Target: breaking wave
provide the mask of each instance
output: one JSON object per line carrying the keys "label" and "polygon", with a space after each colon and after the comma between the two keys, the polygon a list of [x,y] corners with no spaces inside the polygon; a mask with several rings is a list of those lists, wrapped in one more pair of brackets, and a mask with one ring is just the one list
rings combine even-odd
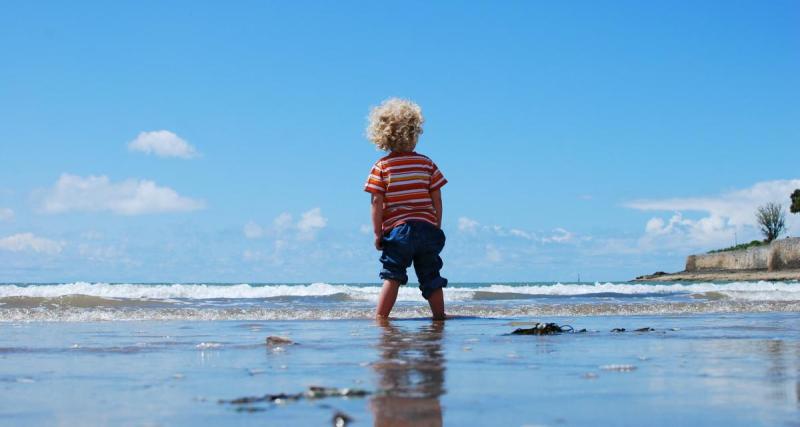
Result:
{"label": "breaking wave", "polygon": [[[77,282],[65,284],[27,285],[8,284],[0,286],[0,299],[11,297],[30,297],[51,298],[81,295],[113,299],[199,300],[208,299],[260,299],[290,297],[327,297],[342,294],[353,300],[374,301],[380,293],[380,287],[373,285],[353,285],[318,283],[303,285],[266,284],[262,285],[238,284],[119,284]],[[551,296],[620,297],[625,296],[644,297],[648,296],[717,294],[735,299],[754,300],[800,300],[800,284],[796,282],[760,282],[669,284],[598,283],[590,284],[514,284],[466,285],[452,284],[447,289],[447,298],[459,301],[517,299]],[[400,288],[399,300],[416,301],[421,300],[419,292],[413,284]]]}
{"label": "breaking wave", "polygon": [[[375,285],[313,283],[300,285],[278,284],[120,284],[77,282],[60,284],[0,284],[0,322],[19,321],[184,320],[207,320],[334,319],[371,317],[381,289]],[[445,293],[449,313],[465,316],[502,317],[541,315],[667,314],[674,313],[800,311],[800,282],[733,282],[729,283],[653,284],[627,283],[561,284],[450,284]],[[414,284],[400,288],[397,308],[393,313],[401,317],[426,317],[428,308]]]}

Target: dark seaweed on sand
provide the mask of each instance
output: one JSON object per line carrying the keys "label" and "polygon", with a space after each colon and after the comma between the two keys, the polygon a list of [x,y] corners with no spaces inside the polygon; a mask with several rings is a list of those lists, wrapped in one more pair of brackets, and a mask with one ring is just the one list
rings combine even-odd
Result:
{"label": "dark seaweed on sand", "polygon": [[[536,322],[532,328],[519,328],[510,333],[513,335],[552,335],[564,333],[582,333],[586,332],[586,329],[582,329],[577,331],[570,325],[559,325],[555,323],[540,323]],[[644,327],[633,330],[635,332],[651,332],[656,330],[654,328],[648,327]],[[615,333],[627,332],[627,328],[613,328],[610,332]]]}
{"label": "dark seaweed on sand", "polygon": [[268,394],[261,396],[252,396],[242,397],[230,400],[220,400],[219,403],[225,403],[235,405],[245,405],[254,403],[269,402],[276,402],[297,401],[303,399],[307,399],[312,400],[333,397],[351,398],[349,397],[363,397],[369,395],[369,391],[359,389],[341,388],[334,388],[311,386],[306,392],[290,394],[285,393],[273,394]]}
{"label": "dark seaweed on sand", "polygon": [[513,335],[551,335],[569,332],[574,332],[574,328],[569,325],[558,325],[554,323],[537,323],[531,328],[519,328],[510,333]]}

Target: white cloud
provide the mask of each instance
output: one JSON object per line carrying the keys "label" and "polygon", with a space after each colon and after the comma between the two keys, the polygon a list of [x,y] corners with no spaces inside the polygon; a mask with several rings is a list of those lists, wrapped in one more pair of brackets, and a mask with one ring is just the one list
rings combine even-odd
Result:
{"label": "white cloud", "polygon": [[[317,207],[309,210],[300,215],[300,219],[295,223],[292,215],[286,212],[282,213],[275,218],[272,223],[272,227],[263,227],[254,221],[250,221],[244,225],[243,230],[244,236],[249,239],[257,239],[268,236],[275,239],[280,245],[284,245],[291,241],[307,241],[314,240],[318,231],[326,227],[328,220],[322,214],[321,209]],[[248,255],[247,259],[251,260],[255,258]]]}
{"label": "white cloud", "polygon": [[62,213],[74,211],[88,212],[107,211],[122,215],[135,215],[168,212],[193,211],[204,208],[204,202],[181,196],[171,188],[158,186],[154,181],[130,179],[116,183],[111,182],[107,176],[92,176],[84,177],[68,174],[62,174],[52,189],[39,192],[40,208],[45,213]]}
{"label": "white cloud", "polygon": [[512,237],[530,241],[534,243],[570,243],[577,240],[588,240],[586,236],[578,238],[575,234],[562,228],[555,228],[550,236],[540,237],[542,233],[538,233],[517,228],[507,228],[497,225],[481,225],[478,221],[465,217],[458,218],[458,228],[459,232],[475,235],[485,238],[505,238]]}
{"label": "white cloud", "polygon": [[[639,200],[625,204],[631,208],[646,211],[669,211],[674,212],[668,220],[658,217],[651,218],[645,226],[645,233],[638,243],[646,250],[657,247],[678,248],[694,248],[727,245],[733,243],[735,234],[741,238],[748,235],[753,237],[757,236],[755,212],[758,207],[769,202],[776,202],[786,206],[790,203],[790,195],[794,189],[800,188],[800,179],[759,182],[748,188],[726,192],[716,196],[685,198],[673,198],[654,200]],[[800,226],[800,218],[794,215],[787,215],[787,224],[790,228]],[[686,218],[682,212],[697,212],[706,213],[703,217],[696,219]]]}
{"label": "white cloud", "polygon": [[706,247],[718,245],[726,245],[733,242],[735,234],[739,228],[732,226],[726,218],[716,215],[712,215],[696,220],[684,218],[681,213],[676,213],[666,220],[656,217],[650,219],[645,226],[645,233],[639,241],[640,246],[645,250],[660,248],[665,249],[687,247],[685,248]]}
{"label": "white cloud", "polygon": [[80,243],[78,246],[78,252],[81,257],[89,261],[98,262],[120,262],[128,264],[131,262],[122,248],[112,245],[98,245],[94,244]]}
{"label": "white cloud", "polygon": [[304,240],[310,240],[314,238],[317,231],[327,226],[327,218],[321,215],[321,208],[314,208],[302,214],[300,219],[297,224],[297,227],[299,231],[299,237]]}
{"label": "white cloud", "polygon": [[534,239],[535,237],[533,234],[526,231],[514,228],[509,230],[509,234],[513,236],[519,237],[530,240]]}
{"label": "white cloud", "polygon": [[562,228],[555,228],[551,236],[542,238],[543,243],[566,243],[570,242],[575,238],[575,234],[566,230]]}
{"label": "white cloud", "polygon": [[292,246],[288,240],[278,238],[273,243],[273,247],[271,252],[268,251],[245,249],[242,254],[242,259],[247,262],[254,263],[267,263],[277,267],[285,263],[285,252],[295,250],[304,252],[304,247],[300,246]]}
{"label": "white cloud", "polygon": [[273,224],[275,228],[279,233],[289,229],[293,227],[293,218],[291,214],[284,212],[279,215],[273,220]]}
{"label": "white cloud", "polygon": [[287,248],[289,244],[288,244],[287,240],[279,239],[274,242],[274,248],[276,253],[278,253],[283,250]]}
{"label": "white cloud", "polygon": [[670,211],[674,212],[687,211],[703,212],[726,219],[732,226],[755,225],[755,211],[757,207],[769,202],[776,202],[786,206],[790,203],[790,194],[796,189],[800,188],[800,179],[793,180],[781,180],[760,182],[746,189],[730,191],[717,196],[685,198],[674,198],[651,200],[638,200],[627,203],[626,206],[634,209],[646,211]]}
{"label": "white cloud", "polygon": [[265,230],[259,225],[253,221],[248,221],[243,228],[243,232],[246,238],[251,239],[257,239],[263,237],[265,234]]}
{"label": "white cloud", "polygon": [[9,208],[0,208],[0,222],[5,221],[9,221],[13,219],[15,214],[13,210]]}
{"label": "white cloud", "polygon": [[373,229],[372,225],[366,224],[362,224],[359,229],[360,233],[367,235],[372,234],[373,230]]}
{"label": "white cloud", "polygon": [[149,154],[154,154],[160,157],[175,157],[187,159],[192,158],[197,156],[197,150],[186,141],[174,133],[167,130],[157,130],[159,131],[142,132],[132,141],[128,145],[129,151],[137,151]]}
{"label": "white cloud", "polygon": [[15,252],[32,252],[48,254],[52,255],[60,253],[65,245],[65,243],[37,236],[31,233],[18,233],[4,238],[0,238],[0,249]]}
{"label": "white cloud", "polygon": [[476,232],[480,224],[476,221],[472,219],[465,217],[460,217],[458,220],[458,230],[462,232],[467,232],[472,233]]}
{"label": "white cloud", "polygon": [[251,250],[247,249],[243,251],[242,258],[244,261],[253,262],[257,262],[263,260],[265,257],[263,253],[259,251]]}

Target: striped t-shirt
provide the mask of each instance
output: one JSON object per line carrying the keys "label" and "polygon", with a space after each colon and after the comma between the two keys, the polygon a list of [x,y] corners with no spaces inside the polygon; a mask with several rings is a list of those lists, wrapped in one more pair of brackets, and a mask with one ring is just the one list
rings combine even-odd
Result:
{"label": "striped t-shirt", "polygon": [[374,163],[366,183],[365,191],[376,194],[384,194],[384,211],[382,228],[384,232],[408,221],[415,220],[423,221],[437,225],[437,216],[430,193],[444,186],[447,182],[435,163],[426,156],[413,152],[404,153],[398,152],[393,152]]}

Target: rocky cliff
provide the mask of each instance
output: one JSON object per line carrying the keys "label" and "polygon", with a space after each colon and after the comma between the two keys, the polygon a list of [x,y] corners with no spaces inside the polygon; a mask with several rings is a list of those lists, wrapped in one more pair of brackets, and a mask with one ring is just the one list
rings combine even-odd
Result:
{"label": "rocky cliff", "polygon": [[770,245],[740,250],[698,255],[691,255],[687,258],[685,272],[697,272],[717,270],[756,270],[777,271],[787,269],[800,269],[800,238],[788,238],[773,241]]}
{"label": "rocky cliff", "polygon": [[774,241],[769,245],[742,250],[731,251],[709,254],[691,255],[687,258],[685,271],[671,274],[660,272],[650,275],[640,276],[635,280],[642,281],[698,281],[721,280],[729,281],[788,280],[800,280],[800,238],[788,238]]}

